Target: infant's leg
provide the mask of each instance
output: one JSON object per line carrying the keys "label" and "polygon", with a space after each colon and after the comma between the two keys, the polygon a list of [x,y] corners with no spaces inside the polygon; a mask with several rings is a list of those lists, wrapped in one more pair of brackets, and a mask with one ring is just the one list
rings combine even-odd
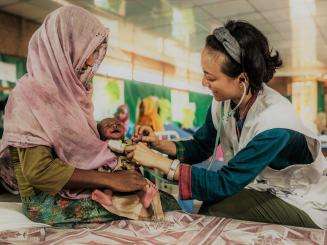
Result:
{"label": "infant's leg", "polygon": [[111,190],[110,189],[106,189],[102,191],[98,190],[95,190],[92,192],[91,199],[103,205],[107,205],[108,206],[112,205],[112,196],[113,194]]}
{"label": "infant's leg", "polygon": [[140,199],[140,201],[142,204],[144,208],[149,208],[152,201],[158,191],[155,185],[148,185],[145,191],[139,191],[137,194]]}

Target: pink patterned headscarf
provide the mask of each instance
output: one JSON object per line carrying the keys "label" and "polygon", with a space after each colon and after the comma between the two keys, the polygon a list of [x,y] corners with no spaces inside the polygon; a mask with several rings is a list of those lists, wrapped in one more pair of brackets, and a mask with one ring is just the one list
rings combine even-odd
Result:
{"label": "pink patterned headscarf", "polygon": [[[33,35],[29,43],[27,62],[27,74],[18,81],[17,85],[10,96],[5,110],[4,125],[4,133],[1,145],[1,153],[9,146],[25,148],[40,145],[48,146],[54,149],[58,157],[63,161],[80,169],[95,169],[106,164],[112,167],[116,164],[116,157],[107,147],[107,143],[100,140],[93,114],[92,93],[92,86],[86,83],[91,78],[97,67],[102,61],[106,52],[106,40],[108,36],[108,30],[89,12],[79,7],[73,6],[66,6],[58,9],[48,15],[41,26]],[[96,50],[98,50],[95,65],[88,72],[86,77],[82,70],[87,58]]]}

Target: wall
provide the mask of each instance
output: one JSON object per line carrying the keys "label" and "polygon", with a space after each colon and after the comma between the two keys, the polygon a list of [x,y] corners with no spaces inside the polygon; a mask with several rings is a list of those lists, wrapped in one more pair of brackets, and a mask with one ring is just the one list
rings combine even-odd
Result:
{"label": "wall", "polygon": [[38,28],[39,24],[29,20],[24,19],[20,17],[9,14],[0,11],[0,54],[4,54],[14,56],[22,57],[26,57],[27,51],[28,43],[34,31]]}
{"label": "wall", "polygon": [[291,84],[292,80],[290,77],[273,77],[273,79],[268,82],[268,85],[277,91],[284,96],[287,97],[291,96],[291,92],[288,85]]}

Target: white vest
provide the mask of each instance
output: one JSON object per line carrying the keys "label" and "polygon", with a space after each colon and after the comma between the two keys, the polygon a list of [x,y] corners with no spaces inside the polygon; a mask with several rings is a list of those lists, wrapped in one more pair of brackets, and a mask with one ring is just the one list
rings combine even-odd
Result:
{"label": "white vest", "polygon": [[[281,170],[275,170],[267,166],[246,188],[264,191],[268,190],[275,195],[287,202],[306,212],[317,225],[322,228],[327,229],[327,161],[322,154],[320,143],[316,135],[306,128],[296,114],[294,109],[291,103],[277,92],[265,85],[263,89],[258,95],[256,100],[248,112],[239,141],[236,134],[236,123],[234,117],[230,117],[227,121],[223,120],[220,140],[224,154],[224,160],[227,162],[232,158],[250,142],[255,136],[264,131],[277,128],[289,129],[303,134],[306,138],[308,146],[314,160],[312,164],[300,164],[293,165]],[[212,107],[212,118],[215,128],[218,129],[220,121],[221,102],[213,100]],[[224,106],[225,116],[230,109],[230,101],[226,101]]]}

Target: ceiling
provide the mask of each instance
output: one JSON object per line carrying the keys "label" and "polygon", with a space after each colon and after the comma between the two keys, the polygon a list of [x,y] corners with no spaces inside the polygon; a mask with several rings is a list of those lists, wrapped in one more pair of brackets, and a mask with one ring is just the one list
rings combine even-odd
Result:
{"label": "ceiling", "polygon": [[[162,37],[174,39],[178,41],[184,46],[191,50],[198,51],[202,48],[205,38],[215,27],[220,25],[229,19],[240,19],[249,21],[266,35],[272,47],[280,52],[284,61],[285,71],[295,75],[299,75],[304,72],[309,74],[317,71],[321,73],[327,72],[327,0],[275,0],[271,1],[265,0],[67,0],[67,1],[84,7],[92,11],[96,11],[109,18],[119,18],[132,23],[146,31]],[[0,0],[0,10],[22,16],[41,23],[46,14],[60,6],[61,0],[52,1],[48,0]]]}

